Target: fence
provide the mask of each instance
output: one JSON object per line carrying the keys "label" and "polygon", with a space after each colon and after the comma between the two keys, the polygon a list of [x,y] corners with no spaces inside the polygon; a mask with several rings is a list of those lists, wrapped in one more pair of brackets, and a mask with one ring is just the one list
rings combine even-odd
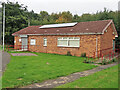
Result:
{"label": "fence", "polygon": [[20,50],[25,51],[29,51],[29,45],[8,45],[5,47],[6,49],[7,50],[9,51],[10,50]]}
{"label": "fence", "polygon": [[[112,58],[120,53],[120,48],[113,50],[113,47],[105,49],[103,49],[96,52],[89,52],[91,53],[93,58],[96,58],[96,55],[98,59],[101,58],[103,59],[103,57],[111,59]],[[31,50],[30,45],[7,45],[6,48],[6,50],[10,51],[9,50],[23,51],[30,51]],[[35,51],[36,47],[38,48],[41,46],[38,45],[34,45],[36,46],[32,46]],[[88,57],[90,56],[88,55],[87,55]],[[47,50],[47,49],[46,48],[46,50]]]}
{"label": "fence", "polygon": [[[118,56],[120,53],[120,48],[113,50],[113,47],[105,49],[104,49],[97,51],[97,56],[98,60],[100,58],[102,58],[103,61],[103,58],[107,58],[111,59],[115,56]],[[96,53],[95,51],[93,57],[94,59],[96,56],[95,57]]]}

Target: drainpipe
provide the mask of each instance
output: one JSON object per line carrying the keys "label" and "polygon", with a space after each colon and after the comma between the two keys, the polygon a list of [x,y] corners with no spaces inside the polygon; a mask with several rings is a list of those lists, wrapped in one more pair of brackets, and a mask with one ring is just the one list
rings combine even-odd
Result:
{"label": "drainpipe", "polygon": [[98,55],[98,49],[97,51],[98,47],[98,38],[96,34],[96,58]]}

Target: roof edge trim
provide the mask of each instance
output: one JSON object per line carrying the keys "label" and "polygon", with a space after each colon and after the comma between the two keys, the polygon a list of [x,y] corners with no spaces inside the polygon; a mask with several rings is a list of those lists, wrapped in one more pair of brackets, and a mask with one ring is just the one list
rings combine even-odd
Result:
{"label": "roof edge trim", "polygon": [[68,33],[60,34],[62,33],[56,34],[23,34],[13,35],[13,36],[26,35],[93,35],[104,34],[100,32],[101,33]]}
{"label": "roof edge trim", "polygon": [[104,35],[104,32],[112,22],[112,19],[103,30],[102,32]]}

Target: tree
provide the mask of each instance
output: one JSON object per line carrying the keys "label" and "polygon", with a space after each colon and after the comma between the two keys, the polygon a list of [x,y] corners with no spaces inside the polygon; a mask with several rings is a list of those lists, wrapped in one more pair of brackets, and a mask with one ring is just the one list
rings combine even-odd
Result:
{"label": "tree", "polygon": [[6,23],[5,26],[6,24],[5,35],[5,43],[8,44],[13,44],[13,39],[14,41],[12,34],[13,33],[27,26],[27,20],[25,12],[26,12],[26,7],[23,7],[23,5],[19,5],[18,2],[14,3],[10,2],[7,2],[6,5],[6,16],[5,21],[6,19]]}
{"label": "tree", "polygon": [[109,9],[108,11],[105,7],[104,10],[104,11],[99,13],[99,20],[103,20],[110,19],[109,14]]}
{"label": "tree", "polygon": [[41,20],[47,19],[45,20],[47,20],[49,15],[48,12],[44,11],[42,11],[41,10],[40,15]]}
{"label": "tree", "polygon": [[71,13],[68,11],[66,12],[59,13],[59,18],[55,21],[59,23],[68,22],[72,22],[72,18],[73,18]]}
{"label": "tree", "polygon": [[76,13],[73,17],[73,21],[76,22],[78,22],[80,18]]}
{"label": "tree", "polygon": [[[1,40],[2,32],[2,7],[0,7],[0,38]],[[0,46],[2,43],[2,41],[0,41]]]}

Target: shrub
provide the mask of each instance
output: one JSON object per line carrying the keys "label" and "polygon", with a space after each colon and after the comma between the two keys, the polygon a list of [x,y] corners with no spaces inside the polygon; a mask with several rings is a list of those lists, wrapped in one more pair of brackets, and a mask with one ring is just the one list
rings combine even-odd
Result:
{"label": "shrub", "polygon": [[87,59],[88,58],[84,59],[83,63],[87,63]]}
{"label": "shrub", "polygon": [[107,64],[107,60],[105,58],[104,60],[103,58],[102,65],[106,65]]}
{"label": "shrub", "polygon": [[71,52],[69,50],[67,53],[67,56],[72,56]]}
{"label": "shrub", "polygon": [[112,62],[116,62],[116,58],[114,58],[113,57]]}
{"label": "shrub", "polygon": [[81,56],[82,57],[86,57],[86,53],[82,53]]}
{"label": "shrub", "polygon": [[84,59],[83,63],[95,63],[87,58],[85,59]]}
{"label": "shrub", "polygon": [[111,61],[108,61],[108,64],[112,63],[114,61],[109,60]]}

